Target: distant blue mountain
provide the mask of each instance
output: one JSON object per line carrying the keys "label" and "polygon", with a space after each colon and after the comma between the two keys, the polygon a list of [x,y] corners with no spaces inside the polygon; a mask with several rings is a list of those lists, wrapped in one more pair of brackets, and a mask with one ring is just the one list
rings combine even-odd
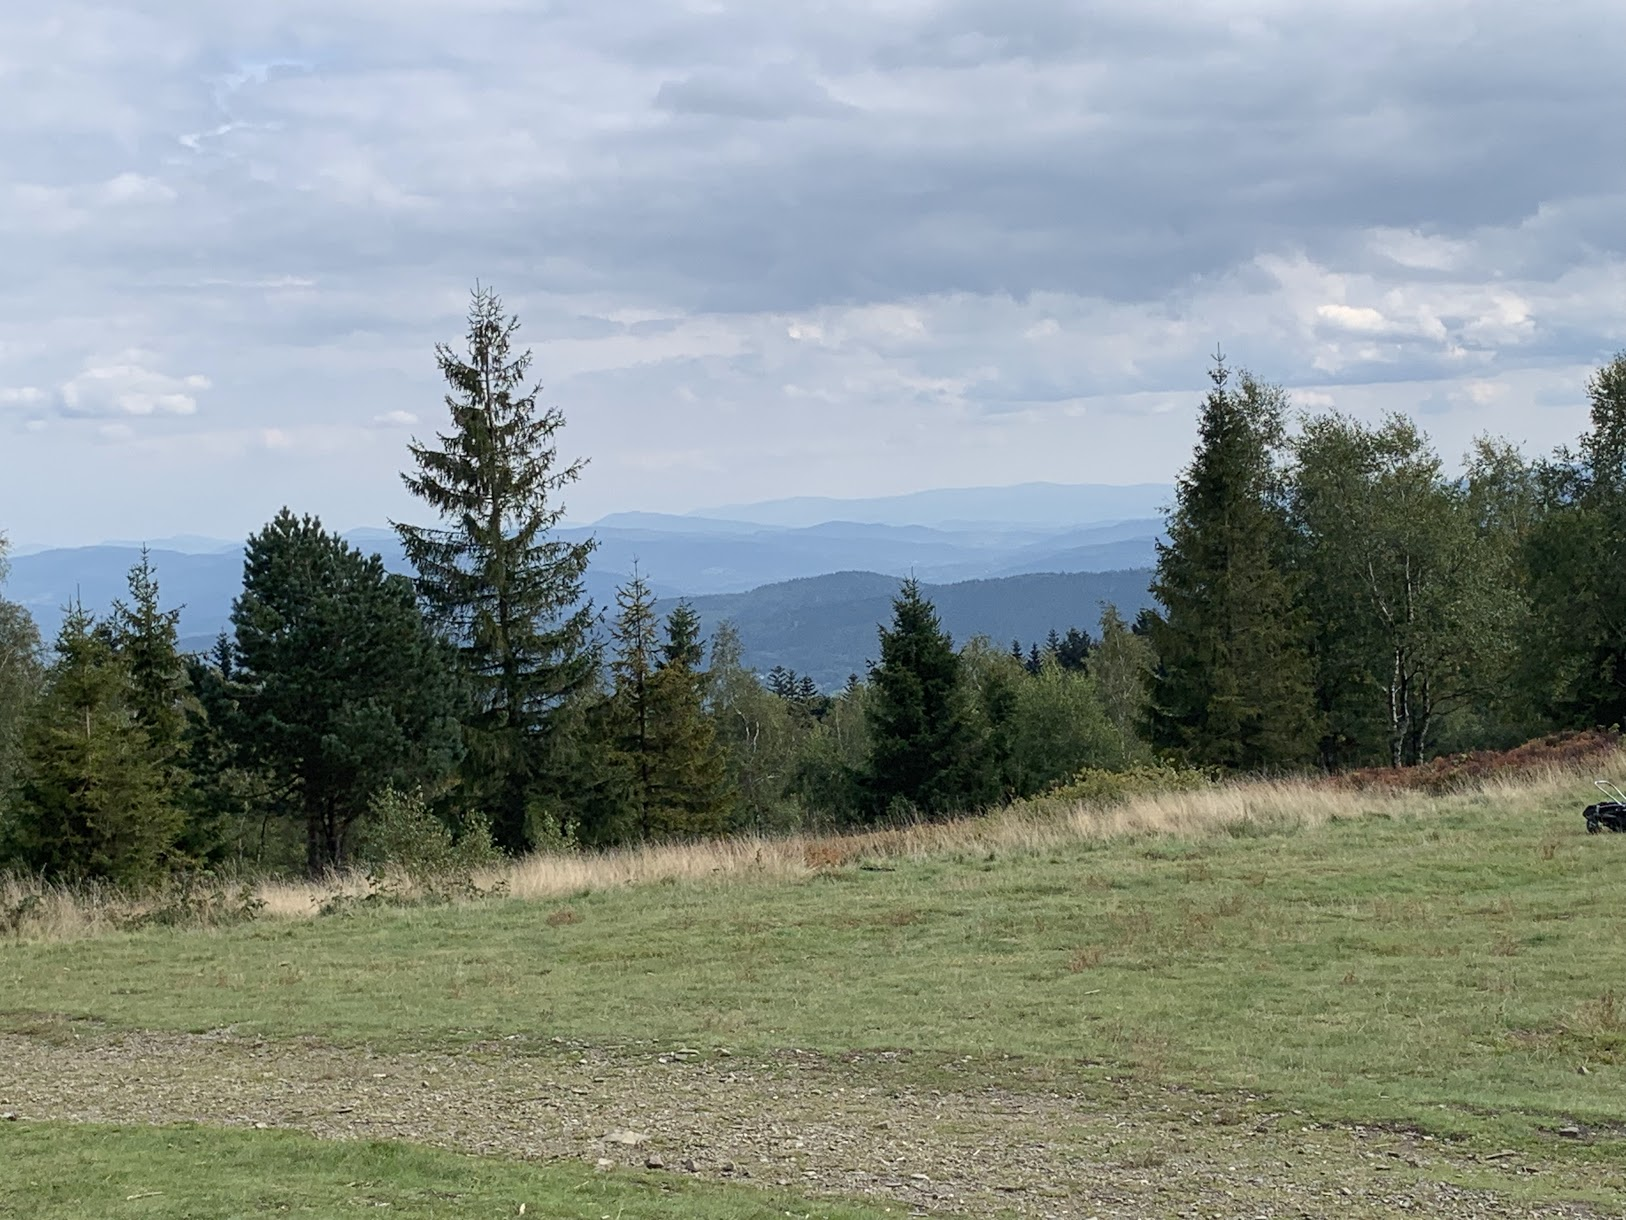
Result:
{"label": "distant blue mountain", "polygon": [[909,494],[861,499],[802,497],[697,510],[694,516],[751,522],[784,527],[803,527],[838,519],[880,524],[953,527],[969,523],[996,523],[1062,528],[1073,524],[1160,516],[1174,495],[1171,484],[1124,485],[1031,483],[1012,486],[935,489]]}
{"label": "distant blue mountain", "polygon": [[[562,538],[597,540],[586,593],[600,607],[613,606],[615,588],[637,567],[659,598],[689,597],[714,617],[731,604],[752,623],[741,623],[748,655],[795,666],[823,681],[841,667],[861,662],[899,578],[912,574],[927,583],[963,590],[949,595],[972,608],[948,623],[956,633],[1033,635],[1096,622],[1096,587],[1106,588],[1127,614],[1138,609],[1163,523],[1145,507],[1170,489],[1158,487],[1075,487],[1035,484],[1017,488],[959,489],[864,501],[797,500],[719,510],[711,516],[620,512],[591,525],[561,529]],[[14,554],[6,596],[29,607],[47,639],[56,632],[64,606],[76,600],[101,615],[125,592],[126,572],[140,557],[139,543],[119,543]],[[181,607],[180,633],[195,646],[225,629],[242,574],[242,543],[195,536],[154,541],[150,550],[165,604]],[[392,529],[363,527],[345,534],[355,546],[378,553],[391,571],[409,570]],[[1094,582],[1006,583],[979,601],[964,583],[1043,574],[1124,574],[1138,575]],[[806,524],[775,524],[741,517],[797,517],[816,506],[830,506],[829,516]],[[998,610],[998,598],[1026,598],[1043,589],[1029,624],[1021,607]],[[902,518],[969,513],[980,508],[989,516],[933,523]],[[805,614],[832,599],[846,606],[838,615]],[[815,621],[805,647],[794,637],[800,623]],[[1063,613],[1060,588],[1069,588],[1073,608]],[[781,610],[758,615],[758,608],[782,604]],[[816,665],[818,649],[834,650]],[[751,593],[737,604],[725,598]]]}

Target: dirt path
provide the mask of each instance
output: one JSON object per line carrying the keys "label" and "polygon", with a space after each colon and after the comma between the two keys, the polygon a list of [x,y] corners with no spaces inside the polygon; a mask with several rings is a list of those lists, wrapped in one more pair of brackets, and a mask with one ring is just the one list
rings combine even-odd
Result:
{"label": "dirt path", "polygon": [[223,1034],[117,1033],[47,1021],[31,1034],[0,1033],[0,1109],[28,1118],[289,1127],[322,1136],[383,1138],[527,1158],[580,1158],[607,1168],[658,1162],[663,1171],[786,1185],[808,1193],[882,1198],[922,1212],[1084,1220],[1088,1217],[1594,1216],[1588,1207],[1563,1203],[1517,1206],[1492,1191],[1451,1185],[1457,1180],[1536,1173],[1553,1190],[1600,1186],[1604,1170],[1527,1164],[1512,1154],[1483,1160],[1428,1138],[1368,1129],[1306,1127],[1291,1115],[1270,1115],[1250,1103],[1110,1080],[1062,1088],[1031,1075],[994,1083],[976,1065],[915,1064],[881,1053],[836,1060],[796,1052],[749,1060],[714,1049],[610,1050],[556,1043],[505,1043],[459,1052],[376,1054],[303,1042],[260,1042]]}

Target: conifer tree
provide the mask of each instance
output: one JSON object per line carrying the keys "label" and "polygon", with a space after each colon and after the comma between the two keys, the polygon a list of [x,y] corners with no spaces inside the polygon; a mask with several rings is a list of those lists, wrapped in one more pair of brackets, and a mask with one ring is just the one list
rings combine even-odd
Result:
{"label": "conifer tree", "polygon": [[1082,673],[1088,669],[1089,661],[1093,646],[1088,634],[1075,627],[1069,627],[1057,646],[1055,653],[1058,664],[1065,670]]}
{"label": "conifer tree", "polygon": [[661,659],[651,682],[652,701],[656,713],[651,743],[655,756],[652,798],[661,815],[657,833],[690,837],[722,833],[730,797],[726,784],[726,758],[718,741],[715,724],[705,707],[706,674],[700,669],[705,647],[698,634],[699,618],[687,604],[680,604],[666,620],[666,639],[661,650]]}
{"label": "conifer tree", "polygon": [[134,710],[129,672],[88,613],[76,605],[67,614],[55,645],[56,658],[44,694],[33,709],[22,742],[23,780],[6,826],[4,854],[27,869],[65,880],[102,880],[134,886],[154,881],[170,866],[183,819],[161,759]]}
{"label": "conifer tree", "polygon": [[656,830],[659,815],[655,793],[655,699],[652,687],[658,661],[659,625],[652,592],[636,569],[628,582],[616,591],[617,615],[611,627],[613,650],[611,662],[614,748],[627,776],[628,798],[636,833],[647,840]]}
{"label": "conifer tree", "polygon": [[1283,566],[1288,536],[1277,456],[1283,441],[1284,396],[1244,373],[1235,389],[1223,362],[1217,359],[1199,422],[1199,442],[1194,458],[1179,480],[1166,543],[1160,543],[1152,591],[1163,609],[1151,621],[1151,641],[1159,660],[1147,724],[1154,744],[1175,750],[1193,762],[1245,769],[1297,767],[1311,760],[1316,740],[1305,626],[1295,608],[1294,588]]}
{"label": "conifer tree", "polygon": [[460,758],[459,719],[466,705],[449,645],[430,633],[407,578],[386,573],[378,555],[365,556],[311,517],[298,518],[286,509],[247,543],[243,589],[232,610],[243,691],[233,725],[242,757],[269,773],[284,806],[305,824],[307,870],[314,876],[346,863],[354,825],[367,813],[373,796],[388,785],[404,791],[443,785]]}
{"label": "conifer tree", "polygon": [[688,605],[680,605],[667,620],[664,642],[651,591],[637,571],[617,593],[618,615],[612,627],[613,747],[622,771],[631,825],[642,839],[720,833],[725,825],[728,797],[725,786],[726,760],[704,705],[705,676],[698,669],[704,655],[698,617]]}
{"label": "conifer tree", "polygon": [[466,731],[469,790],[491,817],[494,840],[511,853],[530,846],[526,812],[538,795],[568,800],[569,778],[560,772],[556,716],[573,695],[588,689],[597,672],[593,609],[583,598],[584,578],[593,543],[561,540],[553,533],[565,510],[557,495],[580,476],[583,461],[560,464],[554,436],[565,421],[559,408],[538,406],[540,388],[528,382],[531,353],[512,349],[519,320],[506,315],[497,294],[477,287],[469,309],[465,351],[437,346],[438,365],[449,386],[450,429],[433,444],[412,443],[414,471],[402,476],[407,488],[441,518],[438,528],[395,524],[432,621],[456,645],[476,703]]}
{"label": "conifer tree", "polygon": [[110,643],[127,667],[130,681],[130,705],[157,753],[171,766],[175,765],[181,749],[189,696],[186,668],[178,647],[178,623],[181,609],[162,609],[158,584],[147,547],[142,548],[140,561],[129,570],[127,581],[131,601],[115,600],[107,624]]}
{"label": "conifer tree", "polygon": [[997,777],[990,768],[961,677],[961,664],[931,602],[924,597],[917,581],[910,578],[893,601],[893,622],[880,630],[880,659],[871,676],[871,694],[866,707],[871,733],[870,752],[864,780],[872,818],[910,810],[931,816],[971,809],[997,797]]}

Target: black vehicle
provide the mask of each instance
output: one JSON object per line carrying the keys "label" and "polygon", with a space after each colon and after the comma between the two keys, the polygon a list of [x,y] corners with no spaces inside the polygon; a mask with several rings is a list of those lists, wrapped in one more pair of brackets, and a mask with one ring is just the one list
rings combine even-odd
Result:
{"label": "black vehicle", "polygon": [[1608,799],[1588,806],[1584,811],[1587,832],[1595,834],[1605,830],[1619,833],[1626,832],[1626,793],[1610,781],[1596,780],[1595,785]]}

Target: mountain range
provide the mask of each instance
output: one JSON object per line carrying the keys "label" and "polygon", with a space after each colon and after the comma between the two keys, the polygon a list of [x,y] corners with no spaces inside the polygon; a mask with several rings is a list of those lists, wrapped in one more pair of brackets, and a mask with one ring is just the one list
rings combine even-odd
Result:
{"label": "mountain range", "polygon": [[[709,624],[731,617],[741,632],[747,663],[762,669],[782,663],[829,685],[863,669],[900,578],[911,574],[930,586],[946,625],[958,640],[976,634],[1031,641],[1054,629],[1094,626],[1102,600],[1112,600],[1128,616],[1147,603],[1146,583],[1163,520],[1150,514],[1172,494],[1167,487],[1033,484],[1016,487],[949,489],[867,500],[793,499],[682,514],[623,512],[558,531],[563,538],[597,540],[586,591],[598,606],[613,606],[614,590],[637,568],[663,602],[690,599]],[[125,574],[139,556],[141,542],[121,539],[90,547],[16,549],[6,596],[27,606],[48,638],[57,630],[63,607],[76,599],[99,614],[124,592]],[[148,542],[166,604],[181,606],[180,632],[188,646],[200,647],[225,627],[242,575],[242,543],[188,534]],[[368,527],[344,534],[355,546],[379,553],[390,570],[408,570],[393,530]]]}

